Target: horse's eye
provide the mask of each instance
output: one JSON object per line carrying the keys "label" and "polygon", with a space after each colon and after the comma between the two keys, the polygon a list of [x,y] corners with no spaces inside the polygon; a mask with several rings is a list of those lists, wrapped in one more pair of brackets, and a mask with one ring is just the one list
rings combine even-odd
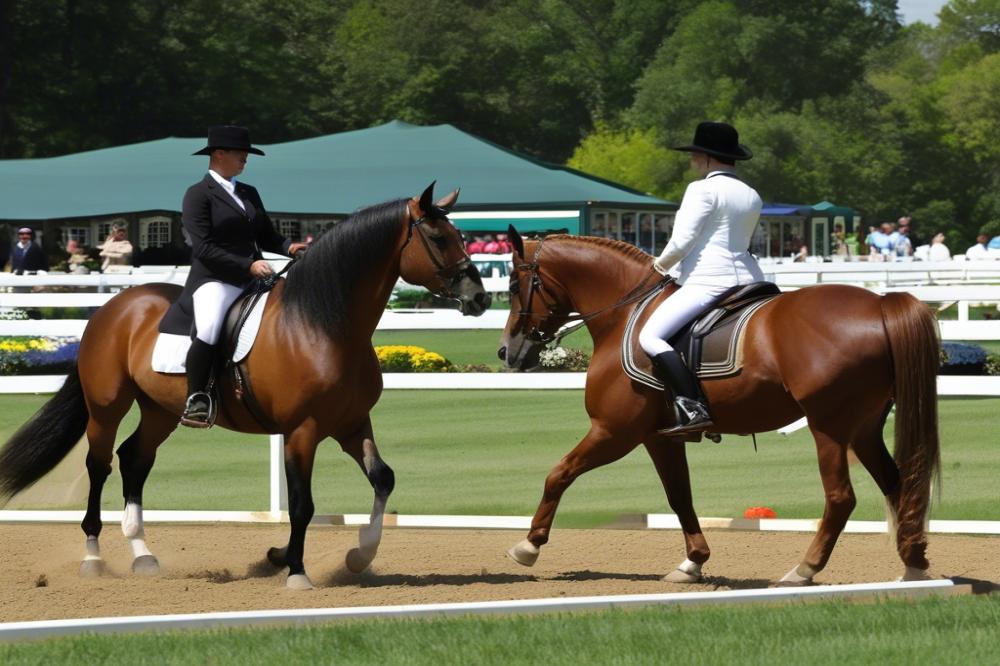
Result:
{"label": "horse's eye", "polygon": [[430,236],[430,238],[438,248],[442,250],[446,249],[448,242],[447,237],[443,236]]}
{"label": "horse's eye", "polygon": [[519,285],[519,281],[515,280],[511,280],[509,290],[511,295],[517,295],[520,289]]}

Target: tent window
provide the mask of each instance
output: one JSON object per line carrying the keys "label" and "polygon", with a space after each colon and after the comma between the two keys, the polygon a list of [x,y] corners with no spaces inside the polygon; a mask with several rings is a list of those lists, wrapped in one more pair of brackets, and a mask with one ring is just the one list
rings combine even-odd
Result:
{"label": "tent window", "polygon": [[302,223],[297,220],[282,219],[278,221],[279,231],[285,238],[295,242],[302,241]]}
{"label": "tent window", "polygon": [[169,246],[171,242],[171,223],[169,218],[161,217],[140,220],[140,237],[139,244],[142,249],[153,248]]}
{"label": "tent window", "polygon": [[62,239],[64,247],[68,241],[73,240],[85,247],[90,246],[90,229],[86,227],[62,227]]}

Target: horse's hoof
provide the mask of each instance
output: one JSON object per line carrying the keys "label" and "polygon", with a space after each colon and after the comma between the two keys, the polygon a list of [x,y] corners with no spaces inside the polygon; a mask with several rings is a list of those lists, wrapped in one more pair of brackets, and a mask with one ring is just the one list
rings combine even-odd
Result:
{"label": "horse's hoof", "polygon": [[687,559],[677,568],[662,578],[663,582],[678,583],[686,584],[697,583],[702,580],[702,573],[700,565]]}
{"label": "horse's hoof", "polygon": [[266,556],[269,562],[275,567],[282,568],[287,566],[287,547],[277,548],[272,547],[268,551]]}
{"label": "horse's hoof", "polygon": [[349,571],[355,574],[359,574],[366,570],[372,561],[372,558],[367,557],[357,548],[353,548],[347,552],[345,559],[345,564]]}
{"label": "horse's hoof", "polygon": [[527,540],[523,540],[507,551],[507,555],[516,562],[524,566],[529,567],[533,566],[536,562],[540,553],[540,548]]}
{"label": "horse's hoof", "polygon": [[932,580],[932,577],[928,573],[926,569],[922,569],[906,566],[902,577],[898,579],[898,582],[902,582],[921,581]]}
{"label": "horse's hoof", "polygon": [[289,575],[286,581],[286,588],[292,590],[300,591],[315,590],[314,586],[306,574],[295,574],[293,575]]}
{"label": "horse's hoof", "polygon": [[105,564],[102,559],[86,559],[81,562],[79,570],[80,577],[85,578],[95,578],[103,576],[106,570]]}
{"label": "horse's hoof", "polygon": [[158,560],[152,555],[142,555],[135,558],[132,564],[132,573],[143,576],[154,576],[159,574],[160,570]]}
{"label": "horse's hoof", "polygon": [[813,585],[813,578],[816,572],[806,565],[800,564],[790,571],[776,583],[776,587],[800,587]]}

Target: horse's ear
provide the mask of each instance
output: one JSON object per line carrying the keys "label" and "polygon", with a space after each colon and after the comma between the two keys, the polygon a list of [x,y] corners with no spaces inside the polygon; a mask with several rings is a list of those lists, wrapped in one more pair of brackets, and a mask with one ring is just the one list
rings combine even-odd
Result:
{"label": "horse's ear", "polygon": [[523,238],[513,225],[509,225],[508,230],[508,237],[514,249],[516,254],[523,258],[525,254]]}
{"label": "horse's ear", "polygon": [[456,189],[437,201],[435,205],[442,210],[450,213],[451,209],[456,203],[459,195],[460,189]]}
{"label": "horse's ear", "polygon": [[433,192],[436,182],[434,180],[424,191],[420,197],[419,204],[422,213],[426,215],[430,213],[434,210],[433,197]]}

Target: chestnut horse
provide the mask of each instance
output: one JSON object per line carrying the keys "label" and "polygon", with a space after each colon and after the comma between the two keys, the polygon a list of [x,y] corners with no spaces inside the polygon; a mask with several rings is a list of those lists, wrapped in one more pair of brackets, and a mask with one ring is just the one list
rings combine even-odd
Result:
{"label": "chestnut horse", "polygon": [[[886,497],[889,517],[896,520],[896,541],[906,580],[926,578],[924,522],[929,508],[931,479],[939,469],[936,390],[939,345],[936,324],[928,308],[906,293],[892,293],[881,297],[859,287],[820,284],[781,295],[760,308],[745,328],[744,365],[736,376],[703,381],[717,433],[743,434],[775,430],[805,415],[815,440],[826,504],[818,532],[801,562],[780,581],[783,585],[808,584],[825,566],[855,503],[848,467],[848,448],[852,449]],[[560,498],[570,484],[585,471],[619,460],[641,443],[649,454],[684,532],[688,559],[665,579],[675,582],[697,582],[710,552],[692,504],[684,438],[669,439],[657,433],[672,417],[663,394],[629,379],[620,363],[620,349],[633,295],[657,282],[650,256],[628,244],[596,238],[563,236],[525,242],[511,229],[514,246],[511,309],[498,353],[508,367],[524,370],[536,363],[541,346],[569,319],[585,319],[595,351],[586,376],[585,406],[592,422],[588,434],[550,472],[527,538],[512,548],[508,555],[530,567],[547,541]],[[888,453],[881,434],[891,405],[896,404],[895,458]],[[676,284],[667,284],[663,298],[677,289]]]}
{"label": "chestnut horse", "polygon": [[[395,483],[392,470],[379,458],[369,414],[382,392],[382,379],[371,338],[398,278],[426,287],[433,293],[460,300],[464,314],[480,315],[491,301],[458,233],[445,216],[457,198],[457,190],[434,204],[431,184],[420,198],[398,200],[363,209],[322,236],[276,285],[268,298],[257,340],[245,363],[261,413],[285,439],[284,451],[291,527],[288,545],[268,551],[270,563],[290,570],[286,583],[292,589],[311,588],[303,563],[305,532],[314,510],[310,484],[315,451],[323,438],[334,437],[368,477],[375,495],[370,525],[360,531],[360,547],[347,553],[347,567],[358,572],[369,566],[380,542],[384,508]],[[158,447],[177,426],[185,401],[186,385],[184,375],[164,375],[151,370],[151,356],[160,319],[181,290],[176,285],[152,284],[123,290],[93,315],[82,338],[77,365],[60,391],[10,439],[0,454],[0,493],[10,495],[28,486],[57,464],[86,431],[90,449],[86,463],[91,483],[87,512],[81,526],[87,537],[87,556],[80,568],[84,576],[103,570],[98,543],[102,486],[110,471],[117,428],[135,401],[142,412],[138,428],[118,449],[126,506],[122,527],[134,550],[133,570],[139,573],[158,573],[158,563],[145,545],[142,521],[142,490]],[[234,398],[231,378],[220,379],[221,404],[217,424],[244,433],[263,433],[266,429]]]}

